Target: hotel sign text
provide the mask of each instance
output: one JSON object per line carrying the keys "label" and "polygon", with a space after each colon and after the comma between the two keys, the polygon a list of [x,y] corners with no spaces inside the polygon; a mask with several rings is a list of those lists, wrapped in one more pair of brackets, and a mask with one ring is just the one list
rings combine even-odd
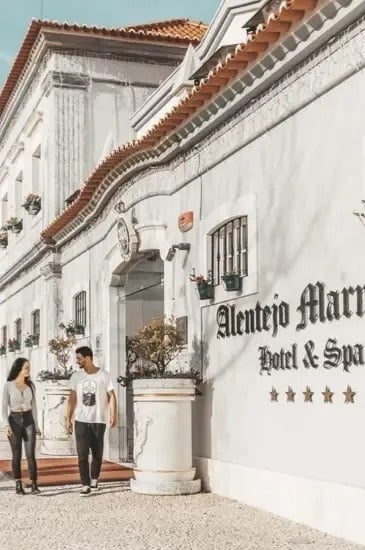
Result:
{"label": "hotel sign text", "polygon": [[[299,305],[296,310],[300,316],[295,329],[302,332],[309,324],[324,323],[342,319],[349,319],[354,316],[362,318],[365,313],[365,286],[346,287],[339,291],[333,290],[326,292],[325,284],[321,282],[313,284],[308,284],[301,294]],[[288,327],[290,323],[290,305],[284,301],[278,302],[278,296],[274,295],[274,304],[262,306],[259,301],[254,308],[242,311],[237,309],[235,304],[219,306],[216,318],[218,327],[217,334],[217,339],[268,332],[275,338],[279,330]],[[363,344],[345,345],[338,345],[336,338],[328,338],[320,357],[312,340],[307,341],[304,345],[301,356],[301,362],[305,368],[317,368],[321,366],[328,369],[342,366],[345,371],[349,371],[351,365],[365,365],[365,353]],[[288,350],[283,348],[278,352],[272,352],[268,346],[258,347],[260,368],[260,374],[265,373],[270,374],[272,369],[298,369],[299,365],[298,352],[298,346],[295,342]]]}

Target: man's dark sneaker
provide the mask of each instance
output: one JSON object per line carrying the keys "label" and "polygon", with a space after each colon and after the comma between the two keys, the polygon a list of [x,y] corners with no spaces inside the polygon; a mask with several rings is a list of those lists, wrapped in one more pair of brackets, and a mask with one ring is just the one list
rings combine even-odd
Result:
{"label": "man's dark sneaker", "polygon": [[82,496],[86,496],[90,494],[91,492],[91,490],[89,486],[83,486],[81,490],[80,491],[80,495]]}

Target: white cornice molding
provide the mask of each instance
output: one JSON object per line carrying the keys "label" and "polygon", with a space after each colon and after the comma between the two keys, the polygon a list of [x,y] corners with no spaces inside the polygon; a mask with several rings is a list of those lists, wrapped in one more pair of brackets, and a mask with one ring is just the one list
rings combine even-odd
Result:
{"label": "white cornice molding", "polygon": [[27,137],[31,137],[35,130],[42,121],[43,117],[43,112],[39,110],[37,110],[30,116],[24,127],[24,133]]}
{"label": "white cornice molding", "polygon": [[9,172],[9,169],[7,165],[4,165],[0,167],[0,184],[2,183],[7,176]]}
{"label": "white cornice molding", "polygon": [[17,141],[11,148],[9,151],[8,156],[9,161],[13,164],[21,153],[24,151],[24,142],[22,141]]}

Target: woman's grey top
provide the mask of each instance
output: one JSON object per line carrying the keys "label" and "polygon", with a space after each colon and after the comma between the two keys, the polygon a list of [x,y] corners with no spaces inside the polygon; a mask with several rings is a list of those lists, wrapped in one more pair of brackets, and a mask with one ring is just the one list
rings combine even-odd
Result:
{"label": "woman's grey top", "polygon": [[7,381],[4,386],[2,405],[2,419],[5,424],[8,425],[8,418],[9,412],[21,412],[32,411],[33,416],[36,428],[38,431],[38,420],[36,400],[35,394],[29,386],[26,386],[23,391],[18,388],[15,381]]}

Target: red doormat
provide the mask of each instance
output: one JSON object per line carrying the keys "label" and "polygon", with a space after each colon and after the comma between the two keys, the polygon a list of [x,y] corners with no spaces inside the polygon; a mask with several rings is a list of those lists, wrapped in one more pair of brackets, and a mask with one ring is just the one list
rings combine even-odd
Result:
{"label": "red doormat", "polygon": [[[38,470],[38,482],[39,486],[78,484],[80,483],[77,458],[70,458],[41,458],[37,460]],[[100,479],[101,482],[110,481],[127,481],[133,478],[133,470],[121,465],[107,461],[103,461]],[[12,478],[11,460],[0,460],[0,471]],[[22,476],[25,482],[28,478],[28,472],[26,460],[22,460]]]}

